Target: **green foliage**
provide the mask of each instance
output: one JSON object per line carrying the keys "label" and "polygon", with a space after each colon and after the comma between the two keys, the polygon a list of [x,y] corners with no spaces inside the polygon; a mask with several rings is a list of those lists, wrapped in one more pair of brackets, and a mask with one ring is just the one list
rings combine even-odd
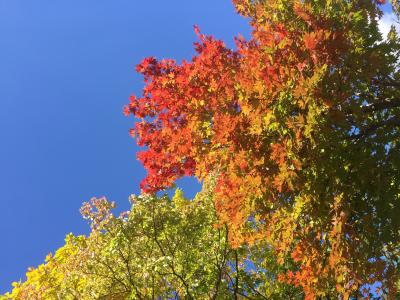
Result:
{"label": "green foliage", "polygon": [[[210,170],[218,171],[215,202],[220,223],[229,225],[232,246],[262,240],[272,248],[282,265],[289,254],[300,267],[294,274],[289,272],[281,279],[303,288],[308,300],[328,296],[335,290],[344,299],[360,295],[361,287],[383,283],[381,297],[395,295],[400,247],[400,40],[393,27],[387,38],[380,33],[378,24],[383,15],[384,0],[233,0],[238,12],[249,18],[253,30],[250,39],[237,38],[237,49],[228,49],[222,41],[204,35],[196,28],[199,40],[195,45],[196,53],[192,59],[181,63],[149,57],[136,67],[143,75],[145,84],[141,97],[132,96],[125,112],[139,118],[131,131],[139,146],[146,146],[137,156],[148,172],[141,185],[145,191],[154,192],[171,186],[179,177],[192,175],[201,180],[209,175]],[[395,12],[399,13],[398,0],[392,1]],[[367,290],[361,295],[368,296]]]}
{"label": "green foliage", "polygon": [[[82,215],[91,222],[90,236],[67,236],[65,245],[39,267],[28,271],[26,282],[17,283],[5,299],[236,299],[240,298],[261,299],[310,299],[366,297],[371,294],[370,286],[379,282],[382,286],[379,297],[394,298],[399,277],[400,224],[400,38],[393,27],[386,38],[379,31],[378,22],[382,15],[382,0],[233,0],[238,12],[249,18],[253,30],[251,39],[237,38],[237,49],[228,49],[223,43],[195,29],[199,39],[193,59],[179,64],[171,60],[144,59],[136,68],[144,77],[145,87],[141,97],[132,96],[124,112],[138,118],[132,133],[145,149],[137,155],[149,173],[140,186],[147,194],[173,186],[178,178],[189,175],[205,181],[214,171],[216,180],[207,181],[203,191],[193,200],[186,200],[179,189],[172,199],[146,194],[132,198],[132,210],[117,217],[110,212],[114,205],[105,199],[94,199],[82,207]],[[399,0],[392,0],[395,14],[400,15]]]}
{"label": "green foliage", "polygon": [[76,236],[69,234],[65,240],[65,245],[56,251],[55,255],[49,255],[44,264],[35,269],[29,269],[26,282],[15,283],[12,292],[5,295],[4,299],[20,300],[59,299],[67,300],[82,299],[203,299],[234,299],[246,297],[253,299],[302,299],[302,291],[277,281],[277,276],[283,269],[277,266],[275,258],[265,245],[243,246],[234,250],[229,244],[229,229],[225,226],[218,226],[212,198],[212,185],[210,185],[193,200],[185,199],[181,190],[177,190],[172,200],[165,195],[159,198],[149,195],[131,196],[132,210],[117,217],[110,212],[114,205],[105,199],[94,199],[84,204],[81,210],[83,216],[90,221],[91,229],[89,236]]}

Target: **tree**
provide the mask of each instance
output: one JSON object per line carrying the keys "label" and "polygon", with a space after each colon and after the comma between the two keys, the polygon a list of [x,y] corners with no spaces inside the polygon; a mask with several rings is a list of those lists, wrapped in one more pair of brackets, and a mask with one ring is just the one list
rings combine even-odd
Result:
{"label": "tree", "polygon": [[[135,299],[302,299],[302,291],[277,281],[277,273],[284,268],[278,267],[271,251],[266,251],[262,244],[234,249],[228,244],[229,229],[225,226],[215,227],[217,220],[212,199],[212,190],[209,186],[193,200],[184,199],[182,191],[177,190],[172,200],[165,196],[159,198],[149,195],[132,198],[133,205],[131,210],[116,217],[109,211],[115,206],[104,198],[92,200],[84,204],[81,210],[83,216],[90,221],[91,229],[89,236],[75,236],[70,234],[66,237],[65,245],[46,258],[46,263],[28,271],[26,282],[14,283],[14,288],[11,294],[7,294],[2,298],[14,300],[47,300],[102,299],[106,300]],[[295,269],[294,263],[285,267]]]}
{"label": "tree", "polygon": [[[231,233],[229,237],[233,247],[262,240],[273,250],[282,265],[289,255],[300,266],[299,270],[280,275],[281,280],[303,287],[308,299],[338,293],[344,298],[369,293],[368,284],[382,283],[381,293],[393,296],[398,272],[400,213],[400,111],[399,37],[393,28],[386,40],[381,36],[378,26],[383,0],[233,0],[237,11],[248,18],[253,29],[252,38],[248,41],[241,37],[236,38],[237,50],[228,49],[223,42],[202,34],[195,28],[199,41],[195,45],[197,53],[191,60],[178,64],[172,60],[157,60],[153,57],[146,58],[136,69],[144,75],[145,85],[142,97],[132,97],[124,112],[140,119],[131,131],[140,145],[147,148],[137,155],[149,173],[142,183],[142,190],[151,193],[172,186],[178,177],[194,175],[203,181],[211,172],[217,172],[215,203],[220,224],[227,224]],[[398,9],[398,2],[394,1],[394,10]]]}

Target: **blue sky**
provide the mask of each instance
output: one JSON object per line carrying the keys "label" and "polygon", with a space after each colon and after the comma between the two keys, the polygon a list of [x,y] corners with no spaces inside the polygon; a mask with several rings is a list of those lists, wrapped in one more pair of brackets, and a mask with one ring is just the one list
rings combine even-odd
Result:
{"label": "blue sky", "polygon": [[[0,0],[0,212],[0,293],[9,289],[12,281],[22,279],[28,266],[36,266],[42,262],[46,254],[61,246],[65,235],[70,232],[77,234],[88,232],[86,224],[78,214],[81,203],[95,196],[106,196],[117,203],[121,209],[128,209],[128,195],[139,192],[138,186],[145,172],[134,156],[138,149],[127,132],[134,121],[123,116],[122,108],[128,101],[129,95],[141,93],[142,79],[134,70],[134,66],[144,57],[152,55],[162,58],[187,59],[193,55],[192,43],[196,40],[192,25],[198,24],[203,32],[220,38],[233,48],[233,36],[238,34],[249,35],[247,21],[235,14],[230,0],[211,0],[195,1],[173,0],[168,1],[106,0]],[[184,180],[179,182],[189,196],[193,196],[199,186],[192,180]],[[381,28],[386,28],[391,19],[389,14]]]}
{"label": "blue sky", "polygon": [[[248,37],[249,29],[246,21],[235,13],[229,0],[217,1],[213,0],[193,1],[173,0],[167,1],[107,0],[0,0],[0,196],[0,241],[0,294],[9,289],[12,281],[22,279],[28,266],[36,266],[42,262],[46,254],[61,246],[65,235],[70,232],[78,234],[87,232],[87,226],[78,213],[81,203],[95,196],[105,196],[117,202],[121,209],[128,209],[128,195],[139,192],[138,186],[145,173],[134,155],[138,149],[128,133],[134,119],[123,117],[122,108],[128,101],[129,95],[141,92],[142,79],[134,70],[134,66],[143,58],[150,55],[177,59],[190,58],[193,54],[192,43],[196,40],[192,25],[198,24],[203,32],[224,40],[233,48],[233,36],[241,33]],[[199,187],[193,180],[184,180],[179,183],[185,190],[187,196],[192,196]]]}

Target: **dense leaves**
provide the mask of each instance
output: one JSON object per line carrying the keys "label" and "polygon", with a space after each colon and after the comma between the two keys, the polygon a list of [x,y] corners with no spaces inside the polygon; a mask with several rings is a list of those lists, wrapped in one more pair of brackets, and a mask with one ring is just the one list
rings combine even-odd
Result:
{"label": "dense leaves", "polygon": [[[217,172],[218,179],[214,198],[221,226],[227,224],[231,232],[230,241],[234,247],[263,240],[275,252],[281,265],[290,257],[301,266],[298,271],[282,273],[279,279],[303,288],[308,299],[339,293],[344,298],[361,293],[368,294],[368,284],[379,282],[382,286],[381,293],[393,296],[398,273],[397,266],[399,248],[400,212],[400,143],[399,37],[393,28],[386,39],[378,31],[378,21],[382,14],[380,6],[385,1],[369,0],[275,0],[234,0],[237,11],[248,18],[253,28],[252,38],[248,41],[241,37],[236,38],[237,50],[228,49],[223,43],[196,30],[199,40],[195,45],[197,54],[190,60],[179,64],[171,60],[145,59],[136,69],[144,75],[146,85],[141,98],[133,97],[124,111],[140,119],[132,130],[139,144],[147,148],[137,155],[149,173],[142,184],[143,191],[152,192],[172,186],[178,177],[194,175],[204,180],[210,172]],[[394,10],[398,10],[398,2],[394,0]]]}
{"label": "dense leaves", "polygon": [[[233,0],[236,10],[248,19],[253,29],[251,39],[236,38],[236,49],[228,49],[223,42],[203,34],[195,27],[198,41],[195,45],[196,55],[189,61],[158,60],[154,57],[146,58],[136,69],[144,75],[145,85],[142,97],[132,96],[124,112],[139,119],[131,133],[145,149],[137,155],[149,173],[142,183],[143,195],[132,199],[132,210],[117,217],[110,212],[114,205],[105,199],[93,199],[81,208],[82,215],[90,221],[91,231],[88,236],[68,235],[63,246],[38,267],[29,269],[26,282],[15,283],[12,292],[1,297],[5,299],[263,299],[340,299],[376,297],[394,299],[399,282],[400,221],[400,40],[394,28],[384,38],[377,28],[384,0]],[[171,187],[181,176],[195,176],[204,182],[203,191],[192,200],[186,200],[179,189],[173,198],[155,196],[155,192]],[[392,5],[395,14],[400,15],[399,1],[393,0]]]}
{"label": "dense leaves", "polygon": [[[226,226],[215,228],[216,218],[210,186],[193,200],[185,199],[181,191],[177,190],[172,200],[165,196],[158,198],[148,195],[132,198],[133,204],[131,210],[117,217],[112,214],[110,210],[114,205],[105,199],[93,199],[82,207],[81,212],[86,219],[90,220],[91,231],[89,236],[75,236],[71,234],[66,237],[65,245],[46,258],[46,263],[28,271],[26,282],[14,283],[14,290],[0,299],[21,300],[84,300],[103,299],[107,300],[132,299],[237,299],[245,297],[252,299],[302,299],[302,291],[277,281],[277,274],[284,269],[276,264],[272,253],[262,244],[234,249],[229,246],[228,239],[229,232]],[[293,264],[288,264],[286,268],[296,268]]]}

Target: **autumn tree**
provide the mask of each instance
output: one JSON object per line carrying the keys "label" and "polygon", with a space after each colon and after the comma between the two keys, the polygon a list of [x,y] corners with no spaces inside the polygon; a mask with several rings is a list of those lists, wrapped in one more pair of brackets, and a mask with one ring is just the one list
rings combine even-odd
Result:
{"label": "autumn tree", "polygon": [[229,231],[226,226],[215,227],[217,219],[212,198],[212,190],[207,185],[204,191],[193,200],[184,199],[182,191],[177,190],[173,198],[147,195],[132,198],[132,209],[116,217],[110,212],[114,205],[103,198],[93,200],[84,204],[81,210],[83,216],[91,222],[91,233],[87,236],[75,236],[70,234],[66,237],[65,245],[46,258],[46,262],[38,267],[29,269],[26,282],[15,283],[12,292],[0,299],[15,300],[89,300],[98,299],[111,300],[136,299],[302,299],[302,290],[277,281],[277,276],[280,271],[297,268],[294,263],[285,267],[277,266],[272,251],[265,251],[265,246],[261,244],[233,249],[228,242]]}
{"label": "autumn tree", "polygon": [[[137,66],[137,71],[144,75],[145,85],[141,98],[133,96],[124,111],[139,119],[132,131],[140,146],[147,147],[137,155],[149,173],[142,183],[142,189],[149,194],[172,186],[177,178],[194,175],[202,181],[212,172],[217,172],[215,203],[221,227],[226,223],[231,233],[230,240],[234,247],[263,240],[276,254],[282,266],[290,257],[301,267],[294,272],[282,272],[279,279],[303,288],[309,300],[338,293],[343,298],[369,294],[368,285],[378,282],[382,284],[381,295],[393,298],[398,272],[400,213],[400,110],[399,37],[393,27],[387,38],[383,37],[378,28],[383,0],[233,0],[237,12],[248,18],[253,30],[249,40],[237,36],[235,50],[227,48],[223,42],[203,34],[195,27],[199,41],[195,43],[196,56],[179,64],[172,60],[147,58]],[[398,1],[393,1],[394,10],[399,11]]]}

